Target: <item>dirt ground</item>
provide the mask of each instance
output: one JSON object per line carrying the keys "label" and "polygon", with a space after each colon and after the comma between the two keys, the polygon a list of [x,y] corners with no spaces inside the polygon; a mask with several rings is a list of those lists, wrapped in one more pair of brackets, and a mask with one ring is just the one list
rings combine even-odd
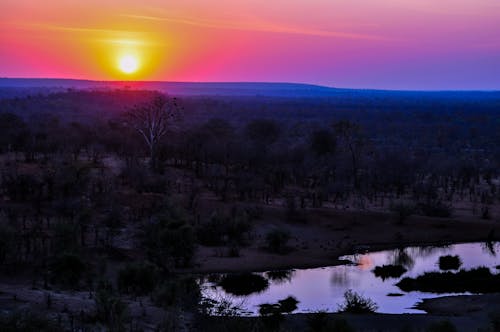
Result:
{"label": "dirt ground", "polygon": [[[478,218],[434,218],[419,216],[411,216],[400,226],[394,214],[381,212],[363,212],[341,211],[323,208],[307,210],[307,221],[303,223],[294,223],[286,222],[285,213],[282,208],[268,206],[264,208],[263,218],[255,222],[253,243],[249,246],[240,249],[240,257],[230,257],[224,254],[228,248],[198,247],[195,266],[185,271],[198,273],[213,272],[261,271],[277,269],[317,267],[338,264],[338,256],[358,252],[393,248],[411,245],[438,245],[463,242],[483,241],[492,236],[500,240],[500,222],[495,220],[482,220]],[[265,250],[265,236],[272,229],[287,230],[291,235],[290,252],[284,255],[272,254]]]}
{"label": "dirt ground", "polygon": [[[481,241],[493,238],[500,241],[500,220],[482,220],[477,217],[459,215],[452,218],[434,218],[418,216],[411,216],[401,225],[397,223],[397,216],[387,212],[363,212],[326,208],[308,209],[304,212],[305,222],[288,222],[284,208],[276,205],[262,205],[262,218],[254,221],[253,240],[249,246],[240,248],[240,257],[227,257],[228,248],[199,246],[196,253],[194,266],[180,272],[191,273],[261,271],[280,269],[315,267],[339,264],[338,256],[346,254],[415,245],[439,245],[462,242]],[[358,316],[331,314],[332,318],[343,318],[359,331],[399,331],[410,326],[416,330],[424,330],[431,323],[442,320],[450,320],[462,331],[476,331],[489,323],[488,312],[500,309],[500,294],[468,297],[454,297],[426,300],[420,307],[430,314],[405,315],[391,315],[379,314]],[[19,308],[37,309],[55,315],[77,315],[83,310],[93,310],[94,301],[88,292],[72,292],[38,289],[29,283],[18,280],[0,280],[0,310]],[[152,330],[164,317],[164,311],[152,305],[148,298],[140,299],[126,298],[131,314],[145,331]],[[287,230],[291,234],[290,251],[285,255],[272,254],[265,250],[265,236],[273,229]],[[292,331],[302,331],[306,329],[306,313],[287,316],[285,324]],[[124,230],[122,246],[124,250],[131,250],[131,241]],[[189,331],[190,317],[180,319],[185,331]],[[218,202],[206,200],[201,205],[217,206]],[[47,294],[51,295],[51,307],[47,308]]]}

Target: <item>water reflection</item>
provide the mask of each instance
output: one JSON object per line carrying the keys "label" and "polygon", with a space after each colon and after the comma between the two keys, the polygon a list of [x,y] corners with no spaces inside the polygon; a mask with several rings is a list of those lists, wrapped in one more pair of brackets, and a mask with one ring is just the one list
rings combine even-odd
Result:
{"label": "water reflection", "polygon": [[409,249],[404,248],[402,249],[397,249],[393,251],[391,259],[392,265],[400,265],[409,270],[413,268],[415,263],[412,254],[416,256],[415,253],[408,253]]}
{"label": "water reflection", "polygon": [[[426,272],[439,271],[439,257],[446,255],[458,255],[462,263],[461,268],[468,269],[486,265],[494,274],[500,271],[495,267],[500,266],[500,258],[495,255],[500,248],[500,244],[469,243],[452,245],[441,247],[414,247],[345,256],[340,258],[357,263],[355,264],[312,269],[300,269],[289,271],[284,271],[256,273],[269,281],[269,287],[260,293],[235,298],[244,301],[244,307],[250,314],[257,314],[259,305],[263,303],[274,303],[289,296],[294,296],[299,302],[297,312],[326,311],[336,311],[339,305],[343,300],[343,295],[346,290],[352,289],[358,293],[375,301],[379,307],[378,312],[385,313],[412,313],[423,312],[412,308],[418,302],[424,298],[438,297],[436,294],[419,292],[402,293],[395,284],[405,277],[416,277]],[[219,286],[220,277],[204,278],[200,279],[203,297],[215,300],[228,294]],[[373,272],[376,266],[400,265],[407,270],[401,277],[383,279],[377,278]],[[439,294],[443,296],[450,294]]]}
{"label": "water reflection", "polygon": [[350,270],[348,266],[339,266],[335,269],[331,269],[331,278],[330,280],[332,285],[334,285],[338,287],[342,287],[347,289],[350,288],[354,288],[355,284],[355,281],[350,278],[350,274],[349,272]]}
{"label": "water reflection", "polygon": [[242,273],[240,274],[228,274],[221,278],[217,285],[221,287],[226,293],[237,296],[247,296],[254,293],[261,293],[265,291],[269,286],[269,280],[260,274],[250,273]]}
{"label": "water reflection", "polygon": [[489,241],[482,243],[483,250],[493,256],[496,256],[496,247],[494,242]]}
{"label": "water reflection", "polygon": [[292,279],[294,275],[295,270],[279,270],[275,271],[269,271],[265,273],[266,277],[274,283],[277,284],[290,282]]}

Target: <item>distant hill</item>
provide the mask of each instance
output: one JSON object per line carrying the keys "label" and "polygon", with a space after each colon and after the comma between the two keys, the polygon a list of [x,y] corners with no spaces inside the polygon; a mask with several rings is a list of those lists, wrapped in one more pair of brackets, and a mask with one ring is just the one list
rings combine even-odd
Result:
{"label": "distant hill", "polygon": [[258,96],[284,98],[339,98],[380,100],[393,99],[412,99],[417,100],[423,98],[431,100],[438,99],[442,101],[449,100],[474,100],[478,101],[493,100],[498,101],[500,97],[500,90],[496,91],[421,91],[357,89],[335,88],[309,84],[289,83],[230,82],[175,82],[153,81],[93,81],[89,80],[41,78],[0,78],[0,98],[22,97],[27,95],[42,94],[65,91],[69,89],[84,90],[112,90],[119,89],[142,90],[155,90],[178,96],[247,97],[254,97]]}
{"label": "distant hill", "polygon": [[0,78],[0,88],[33,89],[51,89],[55,90],[68,89],[133,89],[156,90],[162,91],[174,95],[187,95],[198,96],[202,95],[211,96],[256,96],[260,95],[274,97],[303,97],[330,96],[335,94],[339,89],[307,84],[281,83],[215,83],[181,82],[141,81],[99,81],[64,79],[40,79]]}

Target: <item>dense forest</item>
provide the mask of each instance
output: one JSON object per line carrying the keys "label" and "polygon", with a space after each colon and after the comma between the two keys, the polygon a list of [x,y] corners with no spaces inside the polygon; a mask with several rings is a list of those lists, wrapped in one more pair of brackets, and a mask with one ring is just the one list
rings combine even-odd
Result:
{"label": "dense forest", "polygon": [[[500,220],[500,93],[490,93],[338,91],[338,95],[309,98],[253,96],[175,96],[140,90],[71,90],[27,93],[4,92],[0,101],[0,272],[2,280],[17,280],[41,291],[40,307],[48,309],[63,301],[47,290],[73,290],[89,296],[83,300],[68,300],[63,314],[58,313],[53,320],[36,324],[59,324],[72,331],[88,329],[98,323],[113,331],[155,328],[168,331],[176,329],[182,312],[195,327],[208,328],[206,313],[216,309],[201,301],[195,277],[182,272],[197,264],[197,251],[202,247],[222,247],[221,255],[238,256],[240,251],[255,240],[255,221],[261,219],[267,207],[280,207],[287,223],[310,223],[313,209],[391,213],[403,225],[413,215],[450,219]],[[285,251],[289,236],[283,230],[267,233],[265,250],[280,254]],[[39,318],[8,316],[0,325],[26,323]]]}

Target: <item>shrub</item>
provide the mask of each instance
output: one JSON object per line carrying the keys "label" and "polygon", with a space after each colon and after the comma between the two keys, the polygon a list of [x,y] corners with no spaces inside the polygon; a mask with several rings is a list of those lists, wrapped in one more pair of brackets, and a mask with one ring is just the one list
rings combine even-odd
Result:
{"label": "shrub", "polygon": [[148,249],[148,253],[150,260],[165,270],[169,270],[173,265],[177,267],[184,267],[190,265],[194,256],[195,250],[195,235],[192,227],[184,220],[169,216],[161,216],[158,221],[148,225],[146,231],[147,235],[144,242]]}
{"label": "shrub", "polygon": [[4,332],[16,332],[20,331],[27,332],[55,332],[62,331],[63,327],[57,324],[46,317],[43,317],[27,311],[17,311],[9,313],[0,314],[0,330]]}
{"label": "shrub", "polygon": [[440,200],[433,200],[435,201],[431,201],[424,203],[420,203],[418,206],[419,209],[424,215],[432,217],[446,218],[450,217],[452,213],[452,209],[451,205],[445,203]]}
{"label": "shrub", "polygon": [[213,214],[207,222],[201,223],[197,228],[197,236],[199,243],[209,246],[216,246],[225,244],[226,240],[227,233],[226,229],[227,225],[226,220],[217,214]]}
{"label": "shrub", "polygon": [[286,253],[289,249],[287,245],[290,238],[290,235],[288,231],[275,229],[269,232],[266,236],[266,242],[267,248],[270,252],[282,254]]}
{"label": "shrub", "polygon": [[326,129],[321,129],[315,131],[311,133],[309,138],[311,150],[318,156],[322,156],[333,153],[336,147],[336,138],[330,130]]}
{"label": "shrub", "polygon": [[234,295],[241,296],[249,295],[249,294],[261,292],[269,287],[269,283],[267,279],[260,275],[251,273],[243,273],[241,274],[230,274],[223,277],[219,284],[226,292]]}
{"label": "shrub", "polygon": [[52,280],[61,284],[66,287],[77,288],[80,281],[83,275],[87,268],[86,264],[83,261],[78,255],[70,253],[63,253],[55,259],[51,266]]}
{"label": "shrub", "polygon": [[303,212],[298,209],[297,210],[297,205],[295,196],[291,194],[289,194],[286,198],[286,220],[290,222],[304,223],[307,222],[307,219]]}
{"label": "shrub", "polygon": [[283,319],[283,313],[290,313],[297,309],[298,301],[293,297],[290,296],[273,304],[261,304],[259,307],[259,313],[263,318],[263,320],[267,327],[272,330],[279,330],[279,327]]}
{"label": "shrub", "polygon": [[214,213],[207,222],[200,224],[197,229],[197,234],[199,242],[204,245],[213,246],[224,245],[229,242],[241,245],[245,245],[247,241],[248,235],[252,228],[252,225],[249,220],[250,218],[246,212],[236,211],[230,216],[226,216],[219,213]]}
{"label": "shrub", "polygon": [[294,311],[298,308],[297,305],[299,302],[297,299],[291,296],[288,297],[282,300],[279,300],[278,303],[280,307],[281,312],[286,313],[290,313]]}
{"label": "shrub", "polygon": [[96,319],[108,327],[110,331],[124,331],[127,319],[128,319],[128,307],[119,297],[115,296],[109,283],[104,282],[99,285],[95,295],[95,301]]}
{"label": "shrub", "polygon": [[0,265],[7,261],[10,257],[15,251],[15,233],[13,229],[7,225],[2,223],[0,226]]}
{"label": "shrub", "polygon": [[339,306],[339,312],[358,314],[371,313],[375,312],[378,308],[375,302],[370,299],[362,297],[362,296],[351,290],[347,290],[344,294],[344,303]]}
{"label": "shrub", "polygon": [[395,213],[398,217],[398,224],[403,224],[407,218],[414,214],[416,209],[415,205],[408,203],[402,202],[398,202],[390,205],[390,211]]}
{"label": "shrub", "polygon": [[459,256],[454,256],[449,255],[445,256],[441,256],[439,259],[439,268],[442,270],[458,270],[462,264],[461,260]]}
{"label": "shrub", "polygon": [[253,205],[255,206],[250,206],[245,208],[244,210],[250,220],[258,220],[262,219],[263,215],[263,211],[262,207],[258,205]]}
{"label": "shrub", "polygon": [[201,312],[207,316],[215,316],[234,317],[238,317],[242,316],[245,312],[242,308],[243,301],[240,303],[235,303],[234,299],[230,297],[226,297],[222,296],[215,300],[208,298],[203,298],[200,303]]}
{"label": "shrub", "polygon": [[144,295],[150,293],[156,286],[159,277],[158,272],[154,265],[146,263],[141,263],[143,264],[128,265],[119,271],[118,274],[117,281],[118,289],[122,292],[135,295]]}
{"label": "shrub", "polygon": [[401,265],[385,265],[381,266],[377,266],[373,271],[375,275],[376,276],[381,278],[384,280],[388,278],[398,278],[402,275],[407,272],[407,269],[405,268]]}
{"label": "shrub", "polygon": [[489,206],[483,206],[481,209],[481,218],[487,220],[491,219],[491,215],[490,208]]}
{"label": "shrub", "polygon": [[275,304],[264,303],[259,305],[259,313],[262,317],[263,316],[280,315],[281,313],[280,309],[279,304],[275,303]]}
{"label": "shrub", "polygon": [[124,218],[122,209],[119,207],[113,204],[107,212],[104,220],[104,224],[108,227],[113,229],[117,229],[123,226],[123,222]]}
{"label": "shrub", "polygon": [[283,283],[291,281],[295,272],[294,270],[277,270],[273,271],[269,271],[265,273],[267,278],[275,283]]}
{"label": "shrub", "polygon": [[166,308],[175,307],[175,306],[188,309],[195,307],[198,303],[201,296],[199,286],[195,279],[191,277],[181,276],[183,277],[172,277],[165,280],[154,292],[152,298],[153,302],[157,305]]}
{"label": "shrub", "polygon": [[429,272],[414,278],[404,278],[396,285],[405,292],[414,291],[420,291],[438,293],[461,293],[465,292],[480,293],[500,292],[500,274],[492,274],[488,268],[484,267],[468,270],[461,270],[455,273],[451,272]]}
{"label": "shrub", "polygon": [[79,245],[78,236],[78,229],[76,224],[72,223],[65,222],[55,223],[54,227],[52,241],[52,251],[56,253],[65,252],[73,252],[78,251],[78,243]]}

